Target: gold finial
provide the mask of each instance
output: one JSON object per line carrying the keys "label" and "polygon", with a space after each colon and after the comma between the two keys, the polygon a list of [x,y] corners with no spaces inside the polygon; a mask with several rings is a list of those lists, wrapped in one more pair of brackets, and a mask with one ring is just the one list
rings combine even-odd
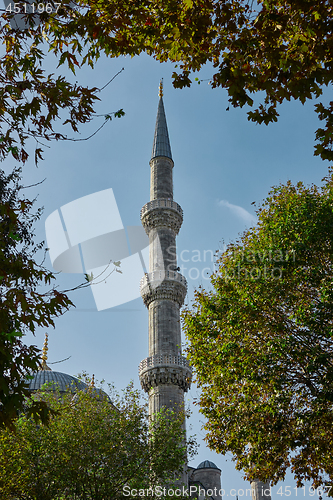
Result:
{"label": "gold finial", "polygon": [[159,97],[162,98],[163,96],[163,77],[160,81],[159,88]]}
{"label": "gold finial", "polygon": [[42,359],[45,364],[47,360],[48,344],[48,333],[46,333],[43,347],[41,359]]}
{"label": "gold finial", "polygon": [[47,366],[46,362],[48,357],[47,355],[48,351],[48,333],[45,333],[45,338],[43,347],[42,352],[41,361],[42,359],[41,366],[41,370],[52,370]]}
{"label": "gold finial", "polygon": [[95,380],[94,375],[93,373],[90,385],[90,387],[95,388]]}

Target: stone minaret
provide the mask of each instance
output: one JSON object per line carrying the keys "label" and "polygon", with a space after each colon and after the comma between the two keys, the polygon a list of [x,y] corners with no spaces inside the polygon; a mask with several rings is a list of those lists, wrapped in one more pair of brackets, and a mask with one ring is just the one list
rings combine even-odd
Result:
{"label": "stone minaret", "polygon": [[150,201],[141,209],[141,218],[142,224],[149,238],[149,271],[143,278],[140,285],[141,295],[149,313],[149,356],[140,363],[139,374],[142,387],[149,395],[149,414],[153,417],[154,413],[164,407],[170,409],[184,409],[184,393],[189,389],[191,380],[191,371],[187,359],[182,356],[181,343],[180,309],[184,301],[187,289],[186,279],[178,272],[176,256],[176,237],[183,222],[183,212],[179,204],[173,201],[173,163],[163,102],[163,89],[161,81],[159,92],[159,101],[152,154],[150,162],[151,177],[150,190]]}
{"label": "stone minaret", "polygon": [[251,484],[251,488],[252,500],[271,500],[270,487],[269,482],[265,482],[265,483],[257,479],[255,479]]}

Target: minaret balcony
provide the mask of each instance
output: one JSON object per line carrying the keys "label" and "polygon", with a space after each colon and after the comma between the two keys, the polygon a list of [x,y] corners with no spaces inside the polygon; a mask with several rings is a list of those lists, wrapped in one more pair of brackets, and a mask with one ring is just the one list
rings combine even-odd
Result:
{"label": "minaret balcony", "polygon": [[141,361],[139,367],[139,375],[148,368],[164,365],[168,365],[169,366],[173,365],[182,366],[190,368],[189,360],[181,355],[177,355],[170,353],[165,354],[150,356]]}
{"label": "minaret balcony", "polygon": [[181,274],[176,271],[161,270],[148,273],[147,272],[140,282],[140,293],[147,308],[151,302],[155,300],[171,300],[178,303],[180,307],[183,305],[187,291],[187,279]]}
{"label": "minaret balcony", "polygon": [[170,280],[182,283],[187,291],[187,280],[182,274],[177,271],[165,270],[160,270],[149,273],[146,273],[142,279],[141,277],[140,284],[140,291],[146,286],[153,286],[160,283],[164,280]]}
{"label": "minaret balcony", "polygon": [[165,198],[160,198],[151,201],[147,203],[142,207],[141,212],[141,217],[148,211],[152,209],[160,207],[169,208],[174,210],[178,212],[183,216],[183,211],[180,205],[173,200]]}
{"label": "minaret balcony", "polygon": [[171,384],[179,386],[185,391],[186,391],[190,388],[192,376],[192,370],[187,359],[181,355],[177,355],[170,353],[157,355],[148,357],[141,361],[139,368],[139,375],[142,388],[147,392],[153,387],[165,384]]}
{"label": "minaret balcony", "polygon": [[180,205],[171,199],[165,198],[159,198],[149,202],[142,207],[141,212],[141,222],[147,234],[153,229],[165,227],[173,230],[177,235],[183,222],[183,211]]}

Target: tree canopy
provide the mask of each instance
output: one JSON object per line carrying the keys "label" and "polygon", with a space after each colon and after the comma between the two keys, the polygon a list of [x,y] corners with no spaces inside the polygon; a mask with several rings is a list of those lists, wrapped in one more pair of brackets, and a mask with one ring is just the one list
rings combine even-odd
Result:
{"label": "tree canopy", "polygon": [[[54,326],[54,317],[61,315],[72,303],[65,294],[50,285],[55,279],[53,274],[36,261],[36,254],[43,246],[34,243],[34,223],[41,217],[41,211],[32,214],[33,201],[22,195],[21,172],[17,168],[8,176],[0,169],[0,425],[11,425],[22,405],[26,395],[25,378],[28,373],[37,370],[39,365],[39,350],[34,346],[26,346],[22,338],[27,331],[34,333],[36,327]],[[29,140],[34,141],[34,155],[36,164],[42,157],[44,141],[68,139],[63,125],[68,123],[73,132],[78,131],[78,125],[90,121],[94,115],[93,104],[101,90],[97,88],[91,89],[71,82],[63,76],[46,73],[43,67],[46,39],[43,24],[48,14],[41,15],[41,24],[29,27],[29,22],[23,30],[12,28],[9,22],[10,15],[6,11],[1,17],[0,38],[4,53],[0,60],[0,162],[10,158],[17,163],[25,164],[29,157]],[[48,411],[47,406],[42,402],[36,402],[31,408],[32,413],[45,421]],[[121,109],[113,113],[106,113],[101,127],[115,116],[119,117],[124,114]]]}
{"label": "tree canopy", "polygon": [[[37,371],[39,364],[39,350],[34,346],[26,346],[22,340],[23,335],[28,331],[34,332],[37,326],[47,327],[54,326],[54,318],[67,310],[72,303],[68,297],[51,286],[55,276],[42,265],[36,262],[36,252],[42,249],[42,244],[35,244],[33,225],[41,217],[41,210],[32,213],[33,202],[29,200],[23,195],[20,183],[20,171],[15,170],[8,176],[0,169],[0,428],[4,425],[10,426],[17,415],[17,411],[22,410],[27,393],[25,378],[29,372]],[[45,421],[47,406],[41,402],[36,402],[30,409],[37,417],[38,413]]]}
{"label": "tree canopy", "polygon": [[200,410],[207,418],[207,440],[210,447],[220,453],[232,452],[237,463],[237,468],[244,470],[247,479],[271,480],[273,484],[284,478],[286,470],[290,466],[299,486],[307,480],[312,481],[314,487],[330,486],[333,476],[331,453],[333,442],[333,240],[333,176],[331,171],[321,187],[287,184],[274,187],[258,211],[258,224],[244,233],[238,241],[228,246],[226,251],[219,256],[219,269],[211,277],[212,291],[198,288],[192,308],[188,308],[184,314],[185,331],[188,341],[188,354],[202,392],[199,400]]}
{"label": "tree canopy", "polygon": [[133,490],[151,490],[150,498],[159,498],[155,493],[155,486],[173,484],[177,473],[181,473],[186,458],[186,447],[183,428],[183,415],[173,416],[164,412],[155,415],[153,423],[149,419],[146,404],[140,401],[140,394],[129,386],[121,397],[113,391],[111,399],[99,389],[91,387],[86,391],[81,391],[74,395],[70,391],[61,398],[56,392],[47,392],[47,387],[33,398],[38,400],[42,399],[57,412],[51,418],[48,426],[39,426],[29,417],[22,415],[17,419],[15,433],[7,429],[0,432],[0,493],[3,500],[23,499],[28,500],[50,500],[79,499],[92,500],[133,498],[127,492]]}
{"label": "tree canopy", "polygon": [[[232,106],[253,106],[256,92],[263,99],[257,108],[248,112],[248,118],[254,122],[267,124],[278,119],[278,105],[286,100],[296,99],[304,103],[309,99],[321,97],[324,88],[332,83],[333,46],[331,39],[333,21],[331,2],[316,2],[312,0],[261,0],[257,2],[238,0],[145,0],[136,3],[131,0],[81,0],[74,2],[66,0],[51,13],[45,8],[39,15],[40,24],[36,24],[36,14],[26,14],[26,29],[12,29],[10,23],[14,14],[6,13],[2,16],[0,38],[7,50],[0,62],[0,73],[2,80],[0,100],[2,110],[0,121],[4,126],[0,153],[4,156],[10,152],[18,159],[25,161],[28,154],[25,148],[26,139],[31,136],[38,140],[43,137],[48,140],[68,138],[61,129],[55,131],[54,124],[66,113],[64,121],[75,131],[79,125],[91,120],[94,115],[94,103],[99,97],[99,87],[89,88],[72,82],[63,76],[46,75],[42,67],[45,50],[50,50],[58,57],[59,65],[66,63],[73,73],[85,64],[93,66],[102,53],[112,58],[122,55],[134,56],[145,52],[162,62],[171,61],[177,63],[173,78],[175,87],[191,86],[195,72],[208,65],[212,88],[222,87],[227,89]],[[325,159],[333,159],[332,142],[332,103],[315,103],[315,109],[323,125],[316,132],[315,154]],[[42,148],[38,142],[35,153],[36,160],[41,157]],[[106,113],[105,117],[111,117],[112,113]]]}
{"label": "tree canopy", "polygon": [[[10,156],[17,162],[25,163],[31,154],[30,150],[33,149],[35,163],[41,160],[46,141],[57,140],[87,140],[70,137],[70,132],[78,132],[79,125],[89,122],[95,117],[94,105],[102,89],[95,87],[91,88],[72,81],[67,72],[66,77],[62,74],[48,73],[44,66],[44,60],[49,49],[48,38],[45,31],[45,20],[51,16],[46,11],[41,14],[41,24],[34,24],[34,15],[30,14],[25,28],[19,29],[12,28],[10,23],[13,19],[13,15],[5,11],[0,18],[0,38],[1,46],[5,49],[0,61],[0,124],[1,128],[0,139],[0,162]],[[66,61],[70,69],[75,74],[74,67],[78,66],[76,59],[68,52],[60,56],[59,65]],[[98,129],[102,128],[113,117],[122,117],[124,113],[122,109],[114,112],[106,112],[101,116],[105,119]],[[22,5],[23,10],[25,3],[17,2],[15,6]],[[110,81],[105,83],[104,87],[108,85]],[[65,47],[68,43],[64,40]],[[32,24],[29,29],[30,20]]]}

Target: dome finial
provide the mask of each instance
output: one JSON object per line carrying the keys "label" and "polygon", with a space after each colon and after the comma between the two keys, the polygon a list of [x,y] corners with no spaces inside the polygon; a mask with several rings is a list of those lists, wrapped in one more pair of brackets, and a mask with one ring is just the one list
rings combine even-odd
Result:
{"label": "dome finial", "polygon": [[160,81],[159,88],[159,97],[162,98],[163,96],[163,77]]}
{"label": "dome finial", "polygon": [[45,333],[45,338],[43,347],[42,352],[41,361],[42,359],[41,366],[41,370],[51,370],[47,365],[46,363],[48,356],[47,357],[48,351],[48,333]]}
{"label": "dome finial", "polygon": [[41,359],[42,359],[45,364],[47,360],[48,346],[48,333],[45,333],[45,338],[42,353]]}

